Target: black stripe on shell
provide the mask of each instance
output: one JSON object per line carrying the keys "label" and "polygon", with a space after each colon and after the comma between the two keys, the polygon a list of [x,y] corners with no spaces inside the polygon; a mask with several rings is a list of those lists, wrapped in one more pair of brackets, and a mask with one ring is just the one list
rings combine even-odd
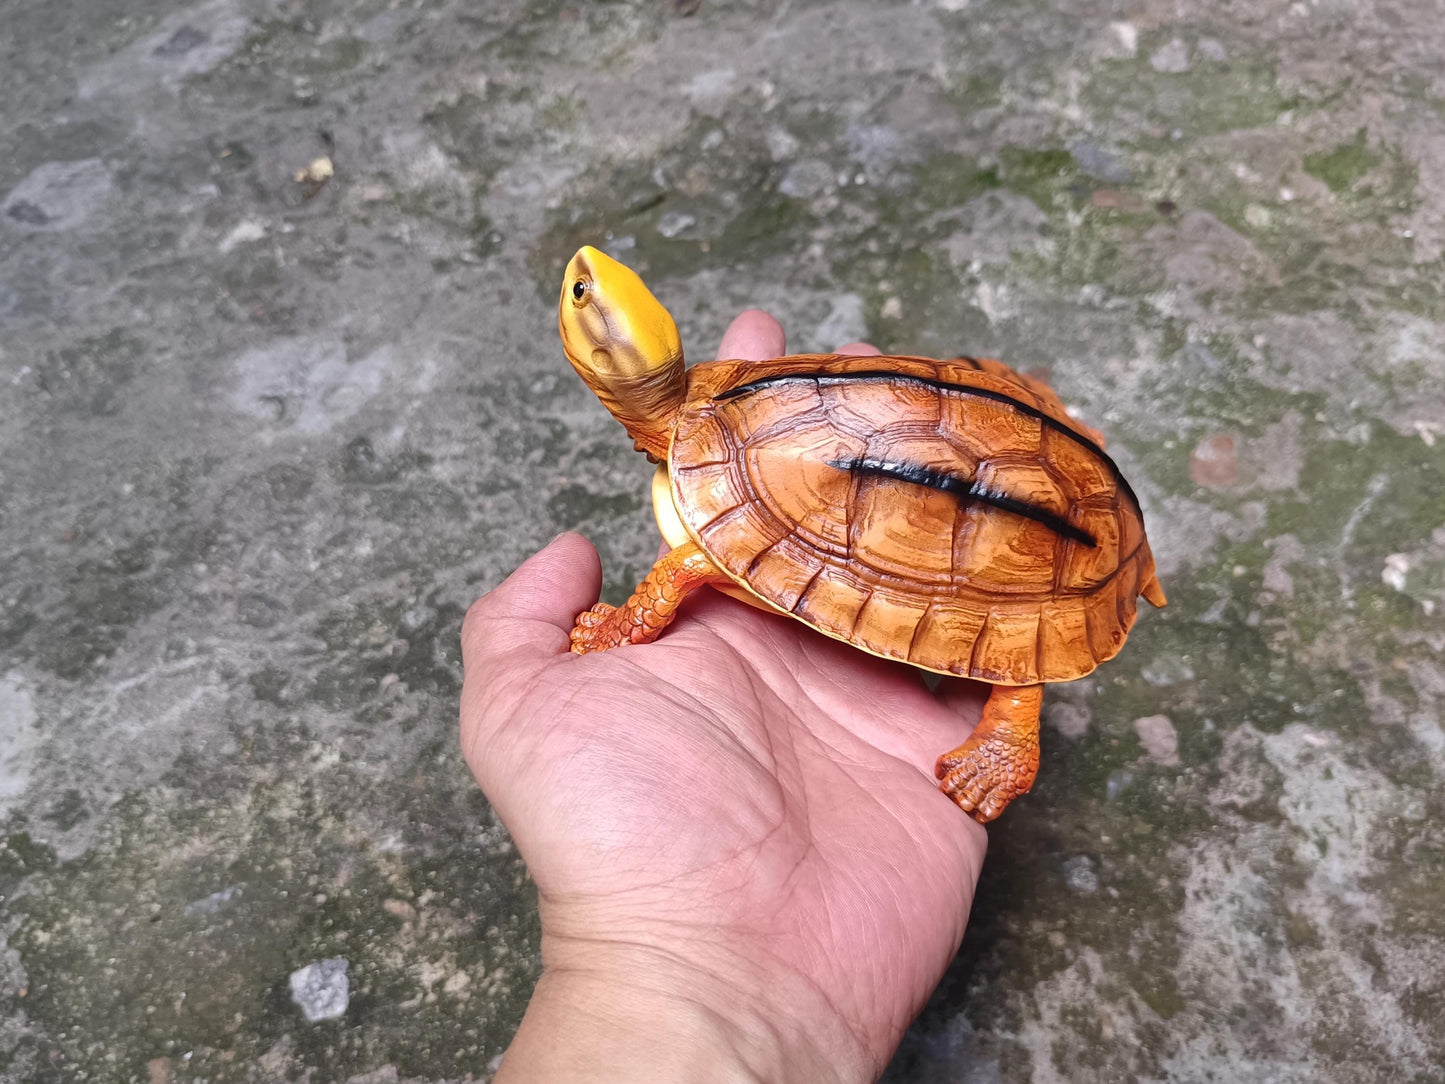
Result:
{"label": "black stripe on shell", "polygon": [[917,465],[861,458],[860,459],[828,461],[829,466],[856,474],[886,478],[919,485],[983,503],[1037,522],[1058,534],[1092,549],[1099,545],[1093,535],[1048,509],[983,486],[975,480]]}
{"label": "black stripe on shell", "polygon": [[775,385],[801,381],[812,381],[820,386],[850,383],[893,383],[904,382],[922,385],[941,391],[963,394],[1008,405],[1085,448],[1096,456],[1108,467],[1119,489],[1126,494],[1136,509],[1142,511],[1137,497],[1115,462],[1097,443],[1040,409],[1000,391],[896,372],[866,370],[846,373],[788,373],[766,376],[718,393],[712,397],[714,402],[731,400]]}

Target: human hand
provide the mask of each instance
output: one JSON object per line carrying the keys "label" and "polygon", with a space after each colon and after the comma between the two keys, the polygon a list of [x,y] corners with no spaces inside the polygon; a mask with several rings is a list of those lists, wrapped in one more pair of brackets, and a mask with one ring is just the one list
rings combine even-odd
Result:
{"label": "human hand", "polygon": [[[522,853],[538,887],[544,973],[498,1080],[872,1080],[878,1076],[959,946],[985,849],[986,832],[938,790],[932,769],[938,753],[962,743],[985,699],[977,686],[948,679],[935,695],[913,669],[871,656],[712,591],[700,591],[658,642],[577,657],[567,650],[573,620],[597,600],[601,577],[596,553],[584,539],[568,534],[552,543],[471,608],[463,630],[462,744],[470,767]],[[782,330],[769,316],[751,311],[733,321],[718,356],[763,359],[784,353]],[[877,353],[852,343],[840,352]]]}

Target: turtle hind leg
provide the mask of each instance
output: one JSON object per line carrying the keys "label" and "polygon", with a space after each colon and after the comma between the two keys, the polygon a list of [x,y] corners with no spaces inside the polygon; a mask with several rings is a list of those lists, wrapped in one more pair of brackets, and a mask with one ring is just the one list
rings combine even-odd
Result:
{"label": "turtle hind leg", "polygon": [[982,824],[995,819],[1013,799],[1029,791],[1035,779],[1039,762],[1039,732],[1043,685],[1015,687],[993,686],[978,726],[964,744],[939,758],[935,770],[942,791]]}
{"label": "turtle hind leg", "polygon": [[625,604],[618,608],[601,602],[579,615],[570,636],[572,652],[579,654],[606,650],[630,643],[650,643],[673,620],[684,597],[704,584],[730,581],[694,542],[689,541],[675,548],[659,559]]}

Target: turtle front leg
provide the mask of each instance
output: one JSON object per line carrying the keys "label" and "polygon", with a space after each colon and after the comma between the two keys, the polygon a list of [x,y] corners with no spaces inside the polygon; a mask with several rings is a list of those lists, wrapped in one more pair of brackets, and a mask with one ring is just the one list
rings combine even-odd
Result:
{"label": "turtle front leg", "polygon": [[1040,712],[1044,687],[1040,684],[1020,687],[993,686],[977,728],[964,744],[939,758],[935,770],[942,791],[982,824],[997,818],[1013,799],[1029,791],[1035,779],[1039,762]]}
{"label": "turtle front leg", "polygon": [[628,643],[648,643],[655,639],[674,618],[683,599],[689,592],[705,584],[730,581],[694,542],[688,541],[660,558],[623,607],[600,603],[579,615],[571,635],[571,651],[579,654],[607,650]]}

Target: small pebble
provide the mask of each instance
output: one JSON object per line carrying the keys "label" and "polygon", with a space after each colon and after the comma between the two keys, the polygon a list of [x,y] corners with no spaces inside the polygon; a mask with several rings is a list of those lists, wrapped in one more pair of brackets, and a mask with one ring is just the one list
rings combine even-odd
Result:
{"label": "small pebble", "polygon": [[1206,60],[1215,63],[1224,63],[1227,59],[1227,52],[1225,46],[1216,39],[1206,37],[1199,40],[1196,46],[1199,55]]}
{"label": "small pebble", "polygon": [[1196,484],[1209,489],[1228,488],[1239,481],[1239,472],[1235,439],[1230,435],[1216,434],[1205,438],[1196,446],[1191,455],[1189,468],[1191,480]]}
{"label": "small pebble", "polygon": [[1087,855],[1077,855],[1066,860],[1063,864],[1064,879],[1069,888],[1082,894],[1095,894],[1099,888],[1098,876],[1094,869],[1092,860]]}
{"label": "small pebble", "polygon": [[1138,42],[1138,31],[1136,26],[1130,22],[1124,21],[1117,21],[1110,24],[1109,29],[1111,36],[1125,56],[1131,57],[1136,54]]}
{"label": "small pebble", "polygon": [[1180,38],[1174,38],[1151,55],[1149,62],[1151,67],[1160,73],[1177,74],[1187,72],[1190,67],[1189,53],[1188,48]]}
{"label": "small pebble", "polygon": [[1134,722],[1134,729],[1149,759],[1163,766],[1177,766],[1181,763],[1178,754],[1178,737],[1177,732],[1169,717],[1162,714],[1138,718]]}
{"label": "small pebble", "polygon": [[1106,781],[1106,799],[1110,802],[1117,801],[1120,796],[1133,782],[1133,773],[1127,769],[1117,769],[1111,772]]}
{"label": "small pebble", "polygon": [[1409,555],[1401,553],[1387,554],[1381,576],[1383,583],[1403,593],[1406,589],[1407,577],[1412,563]]}
{"label": "small pebble", "polygon": [[349,961],[341,956],[321,960],[296,970],[288,977],[292,1001],[300,1007],[308,1022],[314,1023],[341,1017],[349,1005]]}
{"label": "small pebble", "polygon": [[1044,710],[1044,721],[1065,738],[1074,739],[1081,738],[1087,733],[1092,715],[1087,707],[1063,701],[1050,703]]}
{"label": "small pebble", "polygon": [[657,230],[663,237],[671,239],[696,225],[696,218],[684,212],[672,211],[664,214],[658,219]]}

